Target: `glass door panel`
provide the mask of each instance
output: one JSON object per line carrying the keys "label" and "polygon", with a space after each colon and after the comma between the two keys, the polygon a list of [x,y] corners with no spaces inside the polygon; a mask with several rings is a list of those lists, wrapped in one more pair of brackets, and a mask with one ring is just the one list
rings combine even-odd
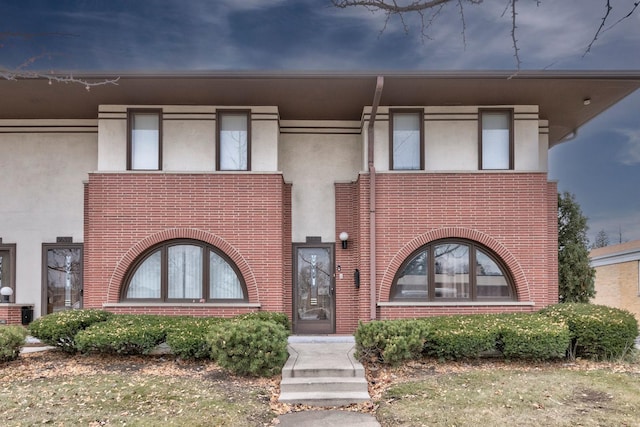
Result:
{"label": "glass door panel", "polygon": [[80,245],[70,246],[61,246],[49,245],[44,248],[44,252],[46,289],[46,314],[66,310],[82,308],[82,248]]}
{"label": "glass door panel", "polygon": [[294,249],[295,258],[294,273],[294,332],[300,334],[308,333],[315,334],[333,333],[335,329],[335,306],[333,268],[333,246],[328,245],[324,246],[299,246]]}

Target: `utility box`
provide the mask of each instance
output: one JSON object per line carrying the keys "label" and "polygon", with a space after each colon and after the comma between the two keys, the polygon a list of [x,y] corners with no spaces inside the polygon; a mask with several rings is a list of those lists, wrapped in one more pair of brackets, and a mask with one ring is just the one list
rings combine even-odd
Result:
{"label": "utility box", "polygon": [[33,306],[22,306],[21,309],[21,321],[22,325],[26,325],[30,324],[33,320],[33,316],[34,312]]}

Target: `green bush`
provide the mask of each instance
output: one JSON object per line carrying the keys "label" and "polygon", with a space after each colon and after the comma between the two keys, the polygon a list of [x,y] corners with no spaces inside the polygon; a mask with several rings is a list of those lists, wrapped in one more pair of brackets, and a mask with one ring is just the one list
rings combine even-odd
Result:
{"label": "green bush", "polygon": [[236,374],[256,376],[271,376],[277,374],[281,369],[288,357],[287,348],[287,339],[290,332],[280,323],[248,318],[250,319],[238,319],[227,322],[222,322],[213,326],[207,339],[212,349],[211,356],[222,367]]}
{"label": "green bush", "polygon": [[5,362],[17,359],[19,356],[21,347],[24,345],[27,334],[26,329],[21,326],[2,326],[0,329],[0,362]]}
{"label": "green bush", "polygon": [[541,313],[558,321],[564,321],[569,326],[571,342],[568,353],[569,358],[584,357],[599,360],[610,360],[622,358],[634,347],[634,341],[638,335],[638,322],[632,314],[625,310],[599,305],[580,303],[563,303],[544,308]]}
{"label": "green bush", "polygon": [[453,359],[478,358],[483,352],[495,351],[499,331],[494,324],[489,323],[491,316],[486,315],[444,316],[425,319],[429,324],[431,331],[423,350],[426,355],[433,356],[443,359]]}
{"label": "green bush", "polygon": [[367,323],[360,323],[355,335],[356,347],[356,354],[359,359],[373,362],[377,361],[388,364],[397,364],[403,361],[418,358],[422,352],[428,331],[425,322],[414,320],[389,320],[385,321],[374,321]]}
{"label": "green bush", "polygon": [[81,310],[70,310],[58,312],[41,317],[35,320],[30,324],[28,329],[30,334],[48,345],[55,346],[66,352],[73,353],[77,351],[75,337],[78,332],[94,324],[105,321],[111,317],[113,314],[102,310],[88,309]]}
{"label": "green bush", "polygon": [[133,354],[148,354],[159,344],[165,341],[167,331],[183,320],[182,318],[154,315],[115,315],[107,321],[95,324],[78,333],[75,338],[78,350],[85,353],[96,352],[100,353]]}
{"label": "green bush", "polygon": [[565,357],[570,341],[570,333],[566,324],[562,322],[555,322],[547,317],[534,314],[520,314],[500,317],[496,326],[499,331],[497,348],[507,359],[516,359],[545,360]]}
{"label": "green bush", "polygon": [[253,319],[268,321],[272,321],[281,324],[290,332],[291,328],[289,318],[286,314],[281,312],[259,311],[260,312],[255,312],[239,315],[233,318],[238,320]]}
{"label": "green bush", "polygon": [[461,359],[478,358],[485,354],[498,352],[506,358],[541,360],[564,357],[569,343],[569,329],[563,321],[556,321],[537,314],[489,314],[485,315],[468,315],[444,316],[407,320],[398,320],[376,321],[360,324],[355,334],[357,354],[360,360],[396,364],[406,360],[417,359],[423,356],[431,356],[443,359]]}
{"label": "green bush", "polygon": [[219,323],[229,321],[222,318],[188,318],[177,322],[168,329],[166,336],[166,342],[176,356],[185,359],[200,359],[209,358],[211,354],[211,346],[206,337],[210,332],[212,326]]}

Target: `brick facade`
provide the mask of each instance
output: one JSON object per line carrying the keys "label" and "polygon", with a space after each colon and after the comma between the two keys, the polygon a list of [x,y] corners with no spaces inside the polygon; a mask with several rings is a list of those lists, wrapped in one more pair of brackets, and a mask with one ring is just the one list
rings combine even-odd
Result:
{"label": "brick facade", "polygon": [[630,311],[640,323],[640,261],[631,261],[618,263],[596,267],[595,285],[596,293],[593,303],[624,309]]}
{"label": "brick facade", "polygon": [[[172,174],[150,173],[93,173],[86,186],[85,219],[85,307],[105,308],[113,312],[208,316],[229,316],[256,310],[280,311],[292,315],[291,185],[284,183],[281,174]],[[377,175],[376,206],[376,305],[376,318],[384,319],[458,313],[524,312],[537,310],[557,300],[556,216],[557,196],[555,184],[547,182],[545,173],[478,173],[474,174],[430,173],[388,173]],[[387,304],[393,279],[402,262],[417,248],[434,240],[452,237],[473,240],[491,249],[505,262],[515,281],[519,304]],[[120,303],[120,295],[125,275],[135,259],[156,243],[175,238],[197,239],[223,250],[239,268],[247,284],[250,304],[158,304]],[[353,333],[359,321],[371,319],[369,175],[363,173],[355,183],[336,183],[336,246],[335,250],[336,274],[336,334]],[[348,249],[342,249],[338,236],[343,231],[349,232]],[[360,287],[353,282],[356,268],[360,273]]]}
{"label": "brick facade", "polygon": [[[253,310],[286,311],[283,272],[291,256],[288,241],[290,234],[290,186],[284,183],[281,174],[196,174],[146,173],[91,173],[86,188],[85,217],[85,291],[84,306],[88,308],[107,308],[116,312],[171,314],[190,314],[204,316],[228,316]],[[160,242],[176,238],[196,239],[210,244],[222,250],[237,265],[247,285],[249,306],[210,304],[172,304],[149,306],[118,304],[125,275],[131,265],[144,251]]]}
{"label": "brick facade", "polygon": [[[483,173],[471,174],[435,173],[387,173],[376,177],[376,301],[386,303],[394,277],[402,262],[414,251],[423,245],[438,239],[456,237],[475,241],[489,248],[505,262],[515,281],[519,305],[500,304],[402,305],[391,306],[383,304],[377,309],[378,319],[460,313],[476,313],[534,311],[557,301],[557,245],[556,230],[557,192],[555,183],[549,183],[545,173]],[[367,231],[368,206],[368,180],[360,179],[359,185],[362,232]],[[368,258],[360,257],[361,270],[367,271]],[[359,291],[370,292],[366,283]],[[368,311],[367,307],[360,310],[361,316]],[[364,274],[365,284],[370,275]],[[361,239],[368,243],[368,236]]]}

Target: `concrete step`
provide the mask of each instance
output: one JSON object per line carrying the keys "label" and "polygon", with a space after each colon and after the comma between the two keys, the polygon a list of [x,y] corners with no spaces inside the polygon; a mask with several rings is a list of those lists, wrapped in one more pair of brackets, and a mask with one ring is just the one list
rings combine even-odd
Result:
{"label": "concrete step", "polygon": [[283,403],[298,404],[303,404],[313,406],[345,406],[350,404],[369,401],[371,396],[366,392],[340,392],[319,391],[315,392],[295,392],[281,393],[279,401]]}
{"label": "concrete step", "polygon": [[359,392],[368,393],[368,386],[367,382],[364,378],[348,377],[297,377],[283,379],[281,383],[281,393],[328,391],[335,392]]}
{"label": "concrete step", "polygon": [[282,371],[281,392],[279,400],[284,403],[297,403],[318,406],[341,406],[370,400],[367,383],[363,365],[354,357],[355,343],[353,337],[298,337],[289,338],[289,358]]}
{"label": "concrete step", "polygon": [[336,368],[294,368],[294,367],[284,365],[282,373],[282,378],[310,378],[333,377],[351,378],[360,377],[364,377],[364,367],[362,370],[355,368],[348,369]]}

